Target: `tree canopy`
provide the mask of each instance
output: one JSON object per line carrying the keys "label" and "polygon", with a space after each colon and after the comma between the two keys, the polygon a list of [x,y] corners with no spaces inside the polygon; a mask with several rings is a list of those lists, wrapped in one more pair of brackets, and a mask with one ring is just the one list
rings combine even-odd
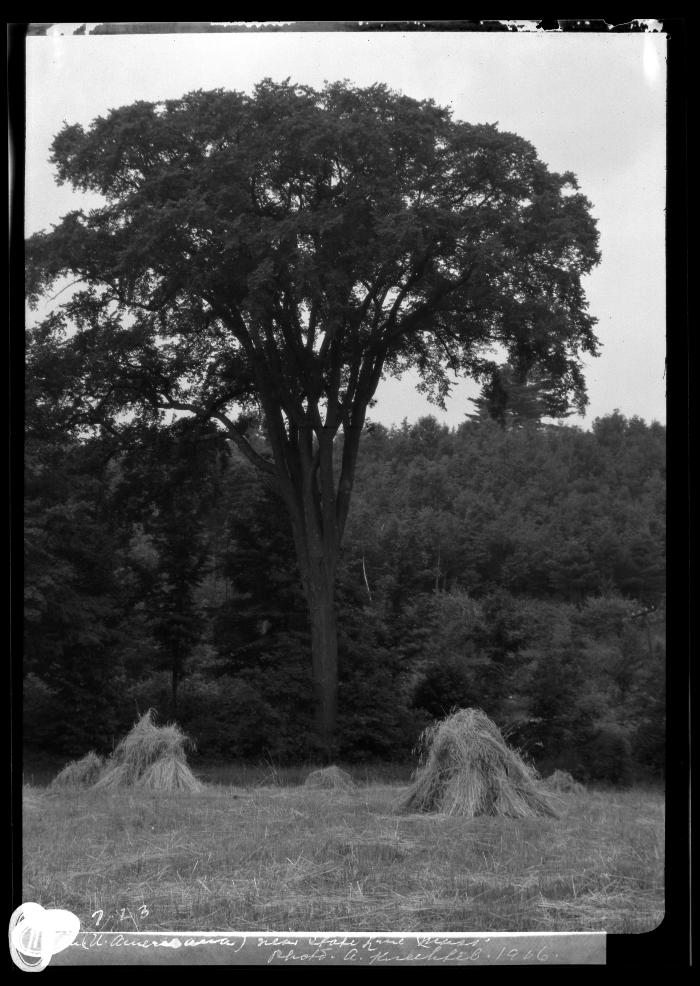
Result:
{"label": "tree canopy", "polygon": [[[494,347],[498,346],[521,375],[536,369],[551,381],[561,410],[586,403],[580,356],[598,349],[580,279],[598,262],[596,223],[572,173],[551,173],[528,142],[493,125],[456,122],[447,108],[398,94],[379,84],[363,89],[341,82],[320,89],[263,80],[250,95],[222,90],[200,91],[160,103],[140,102],[114,110],[88,127],[67,124],[55,138],[51,154],[60,181],[105,197],[102,207],[69,213],[52,231],[31,236],[27,245],[29,298],[34,302],[61,276],[76,277],[80,287],[36,330],[30,342],[33,371],[70,382],[60,404],[66,419],[119,429],[124,411],[149,424],[171,410],[216,422],[258,468],[275,478],[290,516],[301,577],[312,614],[314,654],[327,653],[314,672],[327,736],[334,730],[335,627],[330,614],[339,549],[348,514],[361,431],[382,375],[418,368],[422,388],[440,405],[455,373],[487,380],[495,370]],[[262,418],[269,441],[269,454],[255,444],[250,425]],[[341,460],[335,463],[333,438],[343,432]]]}
{"label": "tree canopy", "polygon": [[537,370],[529,374],[505,364],[492,372],[491,379],[482,385],[480,396],[471,401],[476,409],[473,413],[467,413],[466,417],[475,421],[489,419],[497,421],[502,428],[519,427],[528,424],[540,425],[542,417],[555,417],[559,419],[569,416],[572,412],[566,409],[566,400],[562,403],[558,381],[550,381]]}
{"label": "tree canopy", "polygon": [[500,341],[520,368],[542,363],[556,372],[564,389],[580,402],[584,384],[575,358],[579,351],[594,352],[596,344],[579,279],[597,262],[595,225],[572,174],[551,174],[528,142],[491,126],[454,122],[446,109],[398,95],[379,85],[362,90],[335,83],[322,90],[264,81],[252,96],[226,91],[198,92],[160,104],[140,102],[98,118],[87,132],[79,125],[65,126],[52,145],[59,181],[106,196],[105,208],[71,213],[50,233],[32,237],[28,247],[31,295],[63,274],[78,276],[85,286],[64,309],[108,362],[99,392],[103,408],[149,396],[154,406],[184,408],[227,421],[226,410],[265,398],[267,422],[283,440],[291,473],[295,432],[302,428],[335,430],[358,423],[382,373],[418,366],[436,398],[446,396],[450,369],[478,376],[493,369],[483,350]]}

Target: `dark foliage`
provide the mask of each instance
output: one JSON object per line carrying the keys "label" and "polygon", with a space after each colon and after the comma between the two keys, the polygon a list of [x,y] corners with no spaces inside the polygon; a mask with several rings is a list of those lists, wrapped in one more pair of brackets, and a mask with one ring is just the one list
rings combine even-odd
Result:
{"label": "dark foliage", "polygon": [[[457,707],[479,706],[502,727],[509,740],[547,769],[560,766],[579,778],[624,783],[641,770],[664,773],[665,679],[663,568],[664,430],[612,415],[587,434],[574,428],[503,430],[490,421],[447,430],[432,419],[389,431],[377,425],[366,435],[339,580],[339,750],[347,761],[406,759],[422,727]],[[277,490],[237,452],[225,454],[215,431],[183,422],[167,433],[138,425],[123,439],[56,435],[32,419],[27,461],[27,547],[25,729],[29,746],[76,757],[92,747],[107,754],[138,712],[152,706],[172,714],[172,669],[180,670],[176,717],[198,743],[197,757],[296,761],[321,755],[313,740],[308,619],[288,516]],[[635,547],[646,536],[647,553]]]}
{"label": "dark foliage", "polygon": [[[314,728],[329,757],[337,745],[338,649],[337,578],[363,426],[381,377],[417,368],[421,389],[441,406],[455,373],[483,380],[493,376],[492,346],[503,346],[521,381],[531,374],[549,386],[550,410],[583,409],[586,399],[581,357],[598,353],[581,279],[599,262],[597,228],[573,173],[551,173],[528,142],[495,126],[455,121],[449,109],[394,93],[383,85],[327,84],[321,89],[264,79],[251,95],[221,90],[191,92],[178,99],[120,107],[84,126],[66,123],[51,145],[58,181],[101,197],[99,208],[72,211],[48,232],[36,233],[26,243],[28,298],[36,305],[61,277],[77,289],[29,333],[35,379],[52,392],[59,417],[73,426],[123,432],[125,416],[145,427],[164,424],[172,411],[217,425],[261,473],[274,478],[291,522],[297,564],[310,618]],[[169,590],[151,596],[151,609],[162,612],[157,638],[170,655],[175,707],[177,682],[199,629],[183,565],[187,549],[168,536]],[[489,577],[498,580],[508,551],[497,546]],[[256,446],[254,424],[262,419],[266,448]],[[183,611],[178,630],[174,603]]]}

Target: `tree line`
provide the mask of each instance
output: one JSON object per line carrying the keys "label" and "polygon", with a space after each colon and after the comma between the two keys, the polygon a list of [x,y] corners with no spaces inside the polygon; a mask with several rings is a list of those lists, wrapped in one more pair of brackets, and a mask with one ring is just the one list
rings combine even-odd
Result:
{"label": "tree line", "polygon": [[[512,741],[542,765],[562,764],[582,776],[624,779],[634,769],[662,772],[665,722],[665,427],[616,413],[597,419],[590,431],[483,413],[450,430],[431,417],[390,429],[369,421],[363,430],[353,500],[338,568],[338,757],[347,760],[406,760],[423,726],[457,706],[478,705],[500,724]],[[110,747],[141,710],[154,705],[164,718],[175,718],[196,738],[200,757],[301,759],[322,756],[314,725],[309,619],[288,512],[277,488],[222,432],[201,419],[181,418],[167,428],[135,422],[114,433],[74,435],[36,393],[29,393],[25,490],[25,739],[37,749],[72,755]],[[252,428],[251,438],[261,455],[267,450],[264,429]]]}

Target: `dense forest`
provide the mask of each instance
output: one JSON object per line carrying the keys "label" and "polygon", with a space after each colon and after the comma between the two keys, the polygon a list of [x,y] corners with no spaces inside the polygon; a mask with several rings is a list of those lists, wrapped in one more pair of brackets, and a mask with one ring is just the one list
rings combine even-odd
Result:
{"label": "dense forest", "polygon": [[[615,413],[596,420],[591,430],[487,413],[478,410],[454,430],[429,417],[389,429],[369,422],[364,430],[338,585],[340,758],[344,760],[408,760],[422,727],[456,707],[480,706],[539,767],[565,766],[581,778],[620,780],[664,770],[665,698],[665,427]],[[168,428],[128,427],[98,436],[73,433],[54,403],[48,411],[30,385],[25,458],[25,604],[24,727],[27,748],[68,756],[110,749],[141,711],[154,706],[162,718],[180,721],[204,759],[273,759],[282,763],[314,758],[308,616],[299,582],[289,521],[272,481],[256,470],[213,425],[182,418]]]}

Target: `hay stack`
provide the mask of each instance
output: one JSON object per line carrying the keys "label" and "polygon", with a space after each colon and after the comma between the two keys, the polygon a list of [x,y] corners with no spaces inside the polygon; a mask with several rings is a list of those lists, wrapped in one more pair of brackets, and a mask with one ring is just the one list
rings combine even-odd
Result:
{"label": "hay stack", "polygon": [[421,737],[423,767],[417,772],[414,783],[400,804],[401,810],[413,812],[434,812],[471,817],[479,815],[501,815],[513,817],[556,816],[553,804],[554,796],[538,788],[536,771],[524,762],[516,751],[508,747],[495,724],[479,709],[467,709],[458,711],[425,730]]}
{"label": "hay stack", "polygon": [[328,767],[312,771],[306,778],[304,782],[305,787],[316,789],[334,789],[349,790],[355,787],[354,782],[350,774],[334,765]]}
{"label": "hay stack", "polygon": [[97,781],[104,766],[104,759],[93,751],[89,752],[79,760],[69,762],[51,782],[51,788],[64,787],[90,787]]}
{"label": "hay stack", "polygon": [[122,741],[118,745],[104,767],[102,774],[94,785],[96,789],[115,789],[134,786],[157,791],[200,791],[203,787],[191,772],[186,762],[185,748],[191,742],[175,723],[158,728],[153,719],[153,710],[149,709]]}
{"label": "hay stack", "polygon": [[547,789],[558,792],[571,793],[579,793],[585,790],[584,785],[576,781],[570,773],[564,770],[557,769],[550,775],[543,782]]}

